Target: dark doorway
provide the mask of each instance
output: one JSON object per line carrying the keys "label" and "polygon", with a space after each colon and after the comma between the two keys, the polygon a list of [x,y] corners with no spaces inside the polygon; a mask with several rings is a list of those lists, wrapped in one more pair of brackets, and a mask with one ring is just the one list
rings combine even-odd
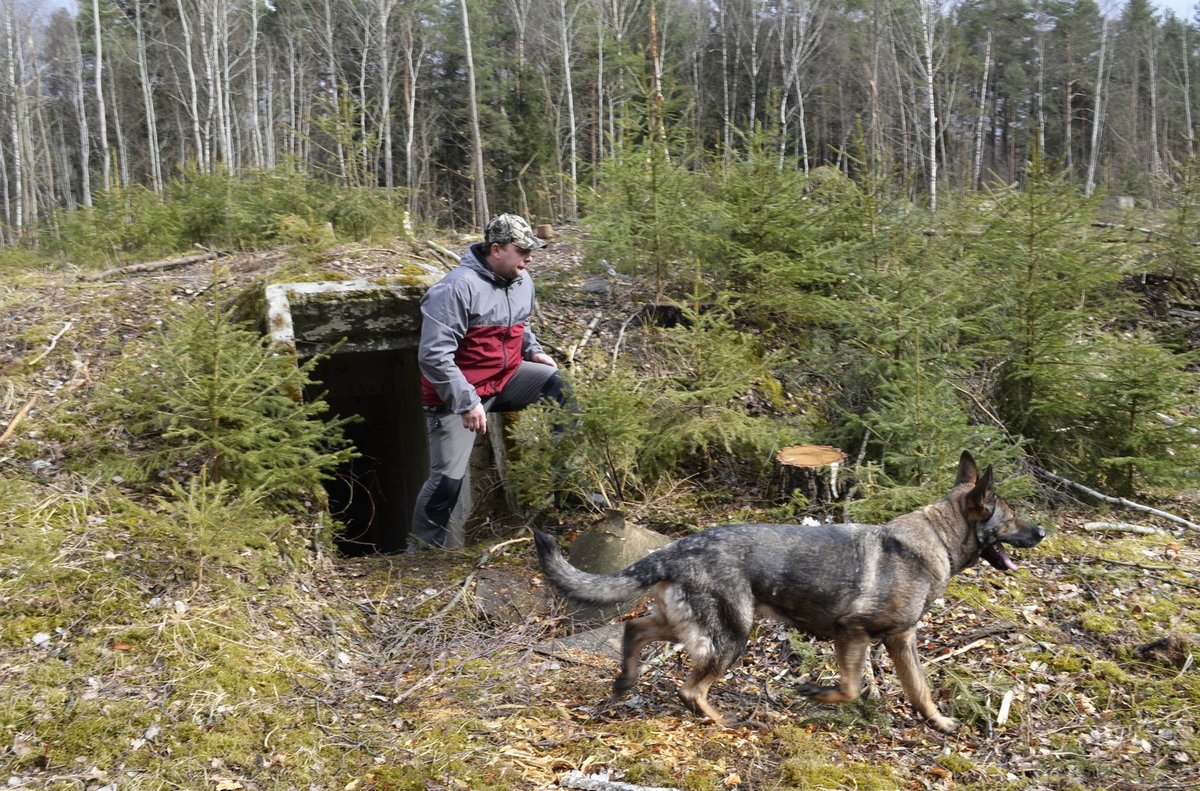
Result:
{"label": "dark doorway", "polygon": [[346,427],[346,434],[361,456],[336,469],[335,477],[326,484],[332,516],[344,526],[336,536],[337,546],[346,554],[402,551],[406,546],[407,532],[415,500],[428,471],[426,432],[415,349],[337,353],[320,362],[315,370],[311,397],[324,392],[332,414],[344,416],[357,415],[361,420]]}

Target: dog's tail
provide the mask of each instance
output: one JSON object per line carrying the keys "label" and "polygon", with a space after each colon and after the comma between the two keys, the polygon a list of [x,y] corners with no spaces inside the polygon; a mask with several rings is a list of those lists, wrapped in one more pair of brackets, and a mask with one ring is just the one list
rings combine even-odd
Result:
{"label": "dog's tail", "polygon": [[554,538],[539,530],[533,530],[540,565],[544,575],[559,592],[573,602],[594,605],[616,604],[630,601],[648,589],[659,580],[635,572],[645,570],[642,562],[621,571],[610,574],[593,574],[574,567],[561,552]]}

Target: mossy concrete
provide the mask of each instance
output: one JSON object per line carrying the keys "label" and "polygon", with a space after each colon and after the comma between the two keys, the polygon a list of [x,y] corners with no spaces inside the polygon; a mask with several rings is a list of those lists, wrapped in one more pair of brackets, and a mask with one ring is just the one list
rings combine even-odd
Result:
{"label": "mossy concrete", "polygon": [[390,279],[277,283],[266,286],[266,330],[274,342],[291,349],[301,356],[309,356],[329,351],[336,346],[339,352],[389,351],[416,348],[420,324],[420,301],[428,289],[445,273],[431,267],[419,273],[407,272],[401,277]]}

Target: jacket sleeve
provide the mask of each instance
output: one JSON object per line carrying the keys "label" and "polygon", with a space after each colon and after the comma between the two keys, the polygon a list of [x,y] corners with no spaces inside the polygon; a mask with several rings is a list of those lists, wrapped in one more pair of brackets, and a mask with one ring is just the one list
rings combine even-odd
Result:
{"label": "jacket sleeve", "polygon": [[453,282],[441,282],[427,292],[421,306],[422,320],[418,354],[418,364],[421,372],[431,384],[441,399],[454,414],[465,414],[481,400],[474,387],[468,382],[456,363],[455,356],[460,343],[467,333],[470,309],[470,293],[467,285],[460,280]]}

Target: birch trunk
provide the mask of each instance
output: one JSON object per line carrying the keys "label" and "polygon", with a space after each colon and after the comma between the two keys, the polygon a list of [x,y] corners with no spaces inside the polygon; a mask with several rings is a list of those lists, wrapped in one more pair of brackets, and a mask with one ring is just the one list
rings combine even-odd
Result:
{"label": "birch trunk", "polygon": [[0,135],[0,200],[3,206],[3,222],[0,222],[0,244],[7,245],[15,241],[13,232],[9,229],[13,229],[13,211],[8,171],[2,164],[8,160],[3,135]]}
{"label": "birch trunk", "polygon": [[1036,47],[1037,68],[1036,91],[1036,118],[1037,128],[1036,133],[1039,152],[1044,155],[1046,150],[1045,135],[1046,124],[1045,109],[1045,43],[1044,26],[1045,12],[1040,1],[1035,11]]}
{"label": "birch trunk", "polygon": [[262,117],[260,109],[260,72],[258,50],[260,0],[251,0],[250,6],[251,14],[251,32],[249,44],[250,68],[249,80],[250,96],[251,161],[254,167],[262,169],[265,165],[266,159],[262,127]]}
{"label": "birch trunk", "polygon": [[1101,39],[1097,70],[1096,89],[1091,137],[1091,144],[1084,190],[1085,197],[1090,197],[1095,190],[1095,177],[1098,158],[1100,134],[1103,121],[1103,106],[1104,84],[1108,36],[1108,16],[1102,22]]}
{"label": "birch trunk", "polygon": [[111,153],[109,148],[105,102],[102,84],[103,58],[102,42],[99,6],[99,0],[92,0],[93,19],[94,67],[94,93],[96,101],[99,130],[99,143],[102,154],[102,165],[103,189],[108,190],[111,185]]}
{"label": "birch trunk", "polygon": [[219,126],[223,157],[226,165],[226,171],[231,174],[240,170],[239,148],[235,139],[236,117],[233,101],[233,82],[232,71],[234,66],[229,47],[231,37],[230,20],[231,11],[226,0],[216,0],[214,19],[214,28],[217,34],[218,78],[219,90]]}
{"label": "birch trunk", "polygon": [[[12,170],[12,183],[5,188],[6,206],[6,218],[14,240],[19,240],[23,236],[24,218],[24,162],[21,149],[20,133],[21,123],[20,116],[23,111],[22,92],[17,73],[17,50],[14,15],[15,11],[13,4],[8,3],[4,20],[7,59],[6,82],[7,91],[12,98],[12,106],[9,113],[9,134]],[[6,202],[11,191],[12,198],[11,206]]]}
{"label": "birch trunk", "polygon": [[191,120],[192,141],[197,169],[204,173],[209,171],[209,163],[205,155],[202,132],[198,85],[194,61],[194,48],[190,22],[183,0],[176,0],[183,38],[182,46],[188,78],[188,102],[186,107]]}
{"label": "birch trunk", "polygon": [[1190,78],[1190,52],[1187,34],[1189,28],[1185,25],[1181,27],[1182,65],[1184,88],[1184,101],[1186,132],[1185,138],[1188,157],[1192,158],[1195,154],[1194,145],[1194,129],[1192,116]]}
{"label": "birch trunk", "polygon": [[467,74],[469,109],[472,139],[473,188],[475,200],[474,213],[476,223],[479,229],[484,229],[489,218],[483,156],[483,149],[476,89],[475,68],[472,51],[469,14],[466,0],[459,0]]}
{"label": "birch trunk", "polygon": [[134,8],[137,64],[140,78],[147,133],[147,153],[149,161],[152,187],[156,194],[162,194],[164,185],[163,181],[160,149],[157,126],[157,119],[147,60],[147,50],[142,11],[143,6],[141,0],[135,0]]}
{"label": "birch trunk", "polygon": [[718,25],[721,50],[722,110],[722,161],[724,166],[728,168],[732,151],[732,102],[730,82],[729,44],[728,38],[726,4],[718,1]]}
{"label": "birch trunk", "polygon": [[379,57],[380,85],[379,90],[382,121],[382,140],[384,159],[383,165],[385,186],[390,190],[394,188],[395,182],[393,149],[392,86],[394,67],[391,57],[390,22],[397,0],[377,0],[376,10],[380,34],[380,53]]}
{"label": "birch trunk", "polygon": [[80,138],[80,159],[81,199],[84,206],[89,207],[93,206],[90,176],[90,128],[87,116],[83,78],[83,66],[81,40],[72,28],[72,39],[75,46],[76,68],[74,69],[75,81],[74,101]]}
{"label": "birch trunk", "polygon": [[986,101],[992,55],[992,34],[989,30],[986,40],[983,73],[980,86],[974,137],[974,158],[971,184],[973,190],[978,191],[981,187],[983,148],[983,132],[985,120]]}
{"label": "birch trunk", "polygon": [[1157,193],[1157,182],[1162,173],[1162,162],[1158,134],[1158,94],[1157,71],[1157,43],[1155,39],[1158,34],[1157,28],[1153,28],[1148,32],[1147,55],[1149,72],[1150,128],[1151,160],[1150,164],[1151,172],[1151,193]]}
{"label": "birch trunk", "polygon": [[937,20],[934,13],[933,0],[919,0],[921,26],[924,87],[928,129],[928,161],[930,212],[937,213],[938,172],[937,149],[937,118],[935,100],[935,82],[936,66],[934,58],[934,49]]}
{"label": "birch trunk", "polygon": [[116,94],[114,76],[112,70],[108,70],[106,78],[108,83],[109,103],[113,119],[114,133],[117,145],[117,171],[119,182],[122,188],[127,187],[130,181],[129,170],[129,154],[126,144],[120,109]]}
{"label": "birch trunk", "polygon": [[404,97],[405,127],[405,181],[408,193],[407,198],[407,205],[410,215],[416,215],[418,204],[418,191],[420,184],[416,154],[416,99],[419,74],[424,58],[424,40],[418,45],[414,29],[416,25],[410,17],[404,20],[401,36],[405,70]]}
{"label": "birch trunk", "polygon": [[577,180],[578,170],[577,127],[574,106],[573,83],[571,72],[572,68],[571,39],[570,30],[573,25],[577,9],[568,16],[566,0],[559,0],[559,40],[564,72],[564,83],[567,105],[567,132],[569,143],[569,180],[564,214],[571,222],[578,218]]}
{"label": "birch trunk", "polygon": [[208,11],[216,0],[203,0],[200,6],[199,23],[200,50],[202,58],[203,74],[206,102],[204,109],[202,125],[203,156],[206,164],[205,172],[211,172],[216,163],[216,150],[213,127],[215,120],[218,97],[215,33],[211,28]]}
{"label": "birch trunk", "polygon": [[1075,179],[1073,149],[1073,121],[1074,117],[1073,106],[1073,100],[1075,93],[1074,64],[1073,55],[1074,51],[1072,39],[1068,38],[1066,45],[1067,58],[1066,56],[1067,70],[1064,93],[1064,140],[1063,144],[1064,156],[1064,170],[1068,178],[1072,183]]}
{"label": "birch trunk", "polygon": [[[790,120],[795,113],[799,114],[799,131],[803,168],[806,174],[809,169],[807,143],[804,119],[804,95],[801,70],[817,51],[825,18],[824,9],[818,6],[821,0],[799,0],[794,7],[789,3],[784,6],[783,27],[778,38],[780,63],[783,67],[778,115],[780,130],[779,153],[779,167],[782,168],[786,150]],[[797,109],[789,108],[790,96],[793,89],[797,98]]]}
{"label": "birch trunk", "polygon": [[[334,37],[333,14],[330,0],[324,0],[324,21],[325,51],[330,99],[334,114],[340,112],[340,87],[339,76],[336,61],[336,54]],[[348,177],[346,155],[340,134],[335,141],[339,173],[343,184],[348,183]]]}

